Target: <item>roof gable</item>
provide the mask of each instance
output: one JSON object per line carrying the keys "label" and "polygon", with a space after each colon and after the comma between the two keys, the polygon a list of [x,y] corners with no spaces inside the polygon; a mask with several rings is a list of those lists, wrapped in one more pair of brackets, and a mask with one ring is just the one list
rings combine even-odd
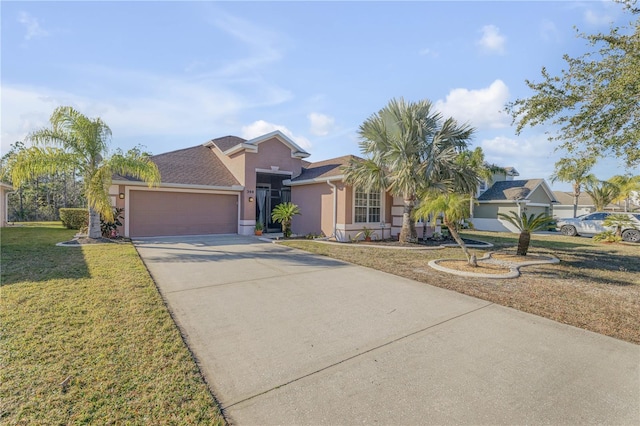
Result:
{"label": "roof gable", "polygon": [[528,180],[520,180],[502,181],[496,182],[478,198],[478,201],[511,201],[528,200],[531,195],[540,187],[542,186],[542,188],[548,196],[551,202],[557,202],[552,192],[544,180],[545,179],[530,179]]}
{"label": "roof gable", "polygon": [[235,136],[228,136],[212,140],[206,143],[205,146],[216,146],[226,155],[230,155],[243,150],[250,152],[257,153],[261,143],[275,138],[286,146],[291,150],[291,156],[295,158],[305,158],[310,156],[310,154],[300,147],[291,139],[279,130],[274,131],[250,140],[245,140]]}

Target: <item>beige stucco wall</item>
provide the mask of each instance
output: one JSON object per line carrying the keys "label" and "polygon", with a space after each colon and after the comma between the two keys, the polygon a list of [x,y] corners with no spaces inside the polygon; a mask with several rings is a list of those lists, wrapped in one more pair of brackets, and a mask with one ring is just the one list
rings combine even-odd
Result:
{"label": "beige stucco wall", "polygon": [[326,236],[331,236],[333,233],[333,212],[334,198],[332,188],[326,182],[322,183],[299,186],[292,187],[292,202],[300,207],[301,216],[295,216],[292,222],[292,229],[294,233],[301,235],[314,234],[318,234],[322,233]]}
{"label": "beige stucco wall", "polygon": [[532,194],[531,192],[527,198],[531,203],[538,203],[549,204],[551,203],[551,199],[543,188],[540,184]]}

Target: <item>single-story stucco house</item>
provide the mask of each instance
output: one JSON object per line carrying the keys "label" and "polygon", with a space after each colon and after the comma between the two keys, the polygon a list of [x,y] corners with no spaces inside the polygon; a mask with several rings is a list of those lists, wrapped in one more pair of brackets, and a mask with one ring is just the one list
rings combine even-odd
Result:
{"label": "single-story stucco house", "polygon": [[529,179],[527,180],[500,180],[493,183],[490,188],[483,192],[478,198],[478,204],[474,209],[474,213],[471,220],[476,230],[518,232],[512,224],[498,217],[498,213],[516,212],[519,216],[524,211],[527,215],[544,213],[551,216],[553,206],[557,201],[552,190],[544,179]]}
{"label": "single-story stucco house", "polygon": [[14,189],[11,185],[0,181],[0,226],[7,226],[8,222],[8,196]]}
{"label": "single-story stucco house", "polygon": [[[110,192],[114,205],[125,209],[122,234],[129,237],[211,234],[231,234],[252,235],[257,221],[263,222],[266,232],[280,232],[280,226],[271,220],[271,210],[281,202],[291,201],[300,207],[301,215],[293,217],[292,227],[293,233],[334,236],[341,241],[350,239],[365,227],[373,230],[375,238],[388,238],[399,234],[402,221],[402,200],[381,192],[365,192],[345,184],[342,169],[353,156],[345,156],[313,163],[304,160],[311,155],[281,132],[275,131],[250,140],[232,136],[221,137],[196,146],[152,156],[161,173],[161,184],[155,188],[150,188],[142,182],[122,176],[114,176]],[[417,233],[423,232],[419,223]]]}

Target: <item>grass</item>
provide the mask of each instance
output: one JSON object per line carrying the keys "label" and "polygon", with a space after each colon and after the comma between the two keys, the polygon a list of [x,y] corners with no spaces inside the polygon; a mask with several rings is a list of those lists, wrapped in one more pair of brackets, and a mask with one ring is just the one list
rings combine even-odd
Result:
{"label": "grass", "polygon": [[55,224],[1,229],[0,366],[0,424],[224,424],[224,420],[195,363],[147,271],[131,244],[112,244],[77,247],[56,247],[55,243],[71,239],[74,232]]}
{"label": "grass", "polygon": [[[486,300],[640,345],[640,244],[607,244],[597,243],[588,238],[547,235],[533,235],[529,254],[552,254],[562,261],[558,264],[540,265],[523,267],[519,278],[507,280],[462,277],[434,270],[427,266],[429,260],[447,258],[465,258],[460,248],[449,248],[441,250],[388,250],[348,244],[342,245],[330,245],[302,240],[291,240],[284,243],[289,246],[391,273]],[[464,233],[465,237],[490,242],[496,246],[492,250],[515,252],[518,235],[514,234],[469,231]],[[487,250],[472,249],[481,257]]]}

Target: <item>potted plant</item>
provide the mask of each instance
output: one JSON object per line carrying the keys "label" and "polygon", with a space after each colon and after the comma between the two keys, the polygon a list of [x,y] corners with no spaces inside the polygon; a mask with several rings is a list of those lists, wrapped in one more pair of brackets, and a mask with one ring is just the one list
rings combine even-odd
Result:
{"label": "potted plant", "polygon": [[263,232],[264,227],[261,221],[257,221],[256,223],[254,232],[256,236],[261,236]]}
{"label": "potted plant", "polygon": [[371,242],[372,238],[371,238],[374,232],[373,229],[367,228],[368,227],[363,227],[362,231],[356,234],[355,238],[356,242],[361,236],[365,242]]}

